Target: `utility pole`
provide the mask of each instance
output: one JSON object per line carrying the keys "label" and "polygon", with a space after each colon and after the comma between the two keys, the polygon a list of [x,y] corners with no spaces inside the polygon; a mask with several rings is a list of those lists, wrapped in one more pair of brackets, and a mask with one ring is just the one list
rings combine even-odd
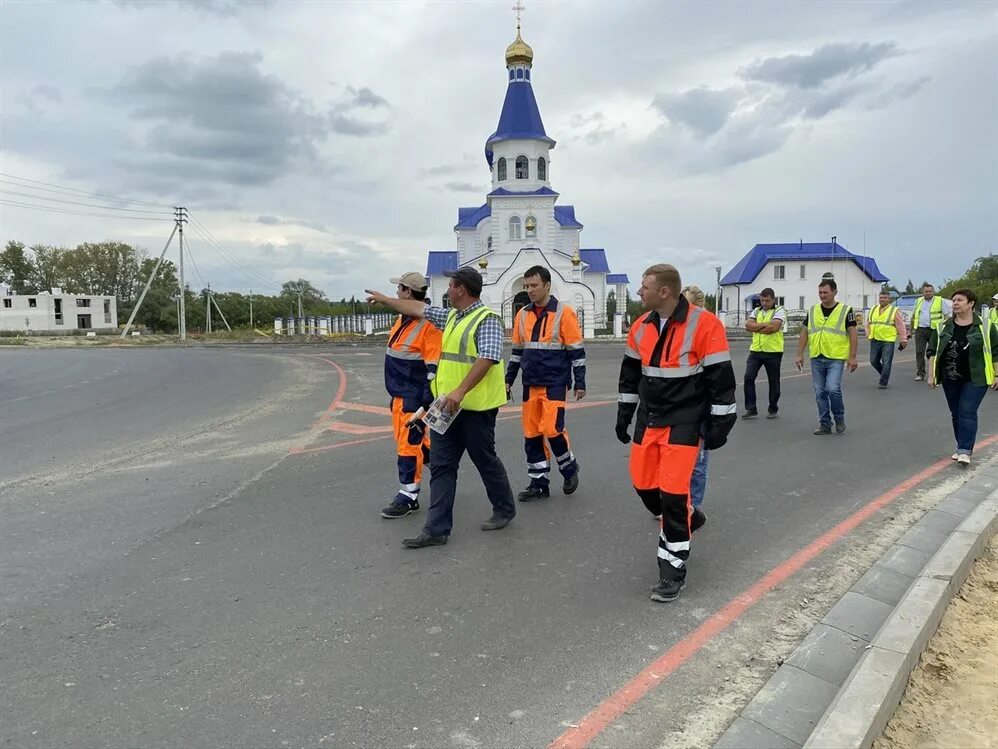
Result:
{"label": "utility pole", "polygon": [[206,294],[206,334],[211,334],[211,295],[210,282],[207,287]]}
{"label": "utility pole", "polygon": [[300,320],[303,316],[302,304],[302,300],[301,291],[298,294],[298,317]]}
{"label": "utility pole", "polygon": [[180,249],[178,266],[180,294],[179,301],[179,333],[181,341],[186,340],[186,319],[185,296],[186,288],[185,284],[184,265],[183,225],[187,222],[187,208],[180,206],[175,207],[175,219],[179,233],[179,241]]}
{"label": "utility pole", "polygon": [[175,224],[174,228],[155,264],[136,303],[122,332],[120,337],[125,338],[131,326],[158,271],[169,246],[177,232],[179,224]]}
{"label": "utility pole", "polygon": [[715,304],[715,316],[721,309],[721,295],[722,291],[721,284],[721,276],[722,266],[716,266],[715,269],[717,278]]}
{"label": "utility pole", "polygon": [[251,331],[254,327],[253,310],[253,293],[251,289],[249,293],[250,315],[250,325]]}

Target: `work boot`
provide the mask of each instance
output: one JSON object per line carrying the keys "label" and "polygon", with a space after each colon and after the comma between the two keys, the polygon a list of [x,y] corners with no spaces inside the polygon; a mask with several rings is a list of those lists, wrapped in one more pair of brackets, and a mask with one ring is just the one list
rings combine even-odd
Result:
{"label": "work boot", "polygon": [[769,411],[766,418],[771,420],[779,418],[778,417],[778,412],[776,411]]}
{"label": "work boot", "polygon": [[829,435],[832,433],[831,426],[821,424],[813,433],[814,435],[819,436]]}
{"label": "work boot", "polygon": [[888,387],[889,386],[885,383],[881,383],[879,384],[878,385],[878,389],[887,389]]}
{"label": "work boot", "polygon": [[659,583],[651,590],[651,600],[658,602],[668,602],[676,600],[685,583],[686,573],[686,568],[676,569],[666,560],[658,559],[659,573]]}
{"label": "work boot", "polygon": [[488,531],[498,530],[504,528],[513,519],[510,517],[504,517],[493,514],[490,518],[482,523],[481,530]]}
{"label": "work boot", "polygon": [[578,489],[579,483],[579,475],[578,470],[572,476],[564,479],[563,488],[564,495],[571,495]]}
{"label": "work boot", "polygon": [[530,486],[526,489],[518,494],[518,500],[522,502],[528,502],[551,497],[550,496],[550,487]]}
{"label": "work boot", "polygon": [[758,416],[758,411],[755,409],[746,409],[741,415],[741,419],[747,419],[754,418]]}
{"label": "work boot", "polygon": [[835,425],[835,433],[838,435],[844,434],[846,431],[846,423],[843,421],[838,421]]}
{"label": "work boot", "polygon": [[444,535],[438,536],[434,536],[430,535],[425,532],[421,532],[418,536],[411,538],[403,539],[402,544],[408,548],[414,549],[446,544],[448,540],[448,536]]}
{"label": "work boot", "polygon": [[404,517],[414,512],[417,512],[420,508],[419,504],[417,500],[409,500],[401,501],[397,498],[392,503],[381,511],[381,517],[388,519],[396,519]]}
{"label": "work boot", "polygon": [[691,533],[696,531],[706,523],[706,515],[698,508],[694,508],[691,520]]}

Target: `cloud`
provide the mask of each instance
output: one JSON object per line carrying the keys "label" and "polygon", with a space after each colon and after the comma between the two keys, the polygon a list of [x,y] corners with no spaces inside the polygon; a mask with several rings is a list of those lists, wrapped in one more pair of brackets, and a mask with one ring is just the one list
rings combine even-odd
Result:
{"label": "cloud", "polygon": [[198,181],[220,182],[231,185],[265,186],[288,172],[302,170],[329,175],[338,170],[320,156],[319,146],[333,133],[358,136],[381,134],[388,129],[387,123],[366,121],[352,116],[357,109],[380,109],[388,106],[386,101],[368,88],[348,88],[345,99],[330,104],[326,112],[276,76],[261,71],[263,57],[260,53],[224,52],[215,57],[193,61],[161,57],[132,68],[108,94],[113,102],[128,105],[132,120],[145,126],[142,148],[118,159],[125,170],[155,171],[161,178],[197,175]]}
{"label": "cloud", "polygon": [[815,88],[836,77],[844,75],[856,75],[870,70],[883,61],[901,55],[896,44],[888,42],[878,44],[860,43],[856,44],[836,43],[825,45],[806,55],[794,54],[757,60],[741,69],[740,74],[745,79],[801,88]]}
{"label": "cloud", "polygon": [[391,109],[388,101],[367,87],[357,89],[351,86],[346,86],[346,92],[347,96],[346,100],[333,105],[330,110],[329,119],[332,130],[340,134],[361,137],[369,137],[383,134],[389,131],[390,127],[387,121],[375,119],[371,121],[368,114],[362,117],[357,115],[363,110],[372,110]]}
{"label": "cloud", "polygon": [[482,186],[466,182],[456,182],[452,181],[444,184],[444,189],[453,192],[476,193],[480,193],[484,192]]}
{"label": "cloud", "polygon": [[45,99],[54,103],[62,103],[63,97],[59,89],[53,86],[45,84],[41,84],[34,87],[31,92],[31,96],[40,99]]}
{"label": "cloud", "polygon": [[612,125],[602,111],[597,111],[589,115],[575,114],[569,120],[570,127],[574,130],[568,133],[568,141],[581,141],[591,145],[596,145],[611,140],[621,133],[626,129],[626,124],[621,124],[617,126]]}
{"label": "cloud", "polygon": [[[276,0],[253,0],[249,3],[245,0],[172,0],[171,4],[176,6],[189,8],[205,15],[228,16],[234,16],[243,11],[250,9],[262,9],[273,5]],[[115,5],[124,8],[139,10],[157,10],[163,7],[167,0],[112,0]]]}
{"label": "cloud", "polygon": [[260,215],[256,220],[257,223],[272,226],[299,226],[323,233],[328,233],[328,229],[324,224],[300,219],[284,218],[271,215]]}
{"label": "cloud", "polygon": [[869,109],[883,109],[895,102],[905,100],[913,97],[921,91],[932,79],[931,75],[925,75],[907,82],[898,84],[872,99],[869,104]]}
{"label": "cloud", "polygon": [[885,92],[885,80],[872,80],[866,74],[880,62],[901,53],[894,42],[877,44],[832,44],[823,46],[806,55],[795,54],[758,60],[739,69],[739,75],[747,81],[744,85],[718,89],[702,86],[674,93],[660,93],[653,98],[651,108],[667,119],[651,136],[649,145],[673,162],[679,171],[694,174],[718,171],[772,154],[780,150],[797,131],[853,103],[884,99],[891,101],[904,95],[913,95],[926,81],[921,79]]}
{"label": "cloud", "polygon": [[741,92],[735,89],[715,90],[704,87],[700,87],[677,94],[659,94],[653,99],[652,106],[672,121],[685,125],[700,135],[711,135],[719,131],[727,122],[741,97]]}
{"label": "cloud", "polygon": [[261,53],[224,52],[216,57],[194,62],[179,59],[157,58],[131,69],[110,93],[112,100],[129,105],[133,121],[151,124],[145,135],[145,152],[156,156],[142,158],[136,153],[135,160],[169,171],[188,162],[199,178],[238,184],[267,184],[286,172],[296,160],[318,160],[316,144],[328,136],[329,126],[310,102],[275,76],[260,71]]}

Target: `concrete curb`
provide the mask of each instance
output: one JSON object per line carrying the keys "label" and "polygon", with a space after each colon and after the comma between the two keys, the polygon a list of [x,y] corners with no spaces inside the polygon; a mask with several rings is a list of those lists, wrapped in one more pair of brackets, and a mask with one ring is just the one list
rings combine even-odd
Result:
{"label": "concrete curb", "polygon": [[992,534],[998,529],[998,460],[975,469],[973,482],[963,485],[922,516],[839,601],[813,629],[714,745],[719,749],[746,749],[776,747],[815,749],[866,749],[878,738],[900,702],[910,674],[935,631],[951,598],[957,593]]}

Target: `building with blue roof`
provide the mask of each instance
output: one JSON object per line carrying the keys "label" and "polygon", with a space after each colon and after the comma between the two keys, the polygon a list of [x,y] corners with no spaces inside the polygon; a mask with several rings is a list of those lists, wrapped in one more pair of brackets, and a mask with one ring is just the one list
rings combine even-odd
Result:
{"label": "building with blue roof", "polygon": [[435,300],[445,299],[449,279],[442,273],[464,266],[476,267],[484,277],[483,301],[501,315],[510,328],[517,311],[528,302],[523,284],[523,274],[530,266],[542,265],[551,271],[553,296],[578,310],[586,337],[594,335],[595,329],[609,327],[606,312],[608,292],[614,289],[619,299],[626,296],[628,280],[625,274],[612,274],[605,250],[580,247],[582,226],[572,205],[556,205],[560,194],[551,187],[551,153],[557,143],[546,132],[532,85],[533,49],[522,40],[519,22],[515,39],[506,50],[507,89],[495,131],[485,139],[485,159],[491,175],[491,189],[482,205],[459,208],[455,226],[457,250],[431,251],[428,255],[426,274],[430,282],[429,296]]}
{"label": "building with blue roof", "polygon": [[757,244],[732,268],[721,278],[721,310],[725,313],[729,323],[743,321],[746,313],[751,311],[754,299],[765,288],[773,288],[779,304],[791,311],[803,311],[818,302],[817,287],[828,273],[835,279],[838,289],[838,299],[858,311],[867,310],[877,303],[879,289],[890,280],[880,269],[874,257],[855,254],[835,241],[831,243],[800,243],[776,244]]}

